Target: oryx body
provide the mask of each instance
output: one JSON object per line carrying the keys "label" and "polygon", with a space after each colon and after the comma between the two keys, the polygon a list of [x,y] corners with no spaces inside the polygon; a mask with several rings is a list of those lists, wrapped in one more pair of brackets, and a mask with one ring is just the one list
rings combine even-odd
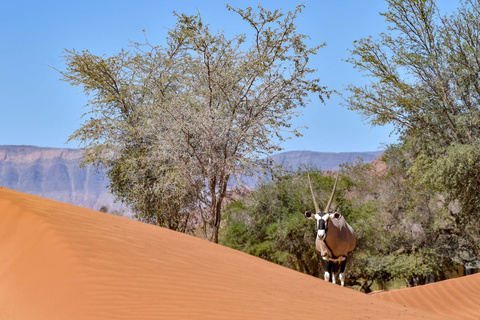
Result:
{"label": "oryx body", "polygon": [[304,213],[306,218],[315,219],[317,223],[316,249],[320,253],[322,258],[326,262],[324,280],[335,283],[335,274],[340,268],[340,273],[339,277],[341,281],[341,285],[344,286],[344,273],[347,256],[355,249],[356,239],[353,229],[345,220],[342,214],[338,212],[328,213],[329,209],[331,205],[338,180],[338,174],[333,191],[326,208],[323,213],[320,211],[315,199],[312,186],[309,177],[309,183],[316,211],[317,212],[313,215],[308,211]]}

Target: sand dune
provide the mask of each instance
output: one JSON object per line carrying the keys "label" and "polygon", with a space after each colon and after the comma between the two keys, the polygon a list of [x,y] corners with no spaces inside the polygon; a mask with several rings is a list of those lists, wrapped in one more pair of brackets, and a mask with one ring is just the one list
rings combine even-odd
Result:
{"label": "sand dune", "polygon": [[[452,319],[452,314],[436,308],[417,309],[399,298],[401,291],[387,295],[370,296],[317,279],[216,244],[165,229],[102,213],[0,188],[0,319],[46,319],[298,319]],[[445,305],[444,295],[432,296],[422,290],[413,291],[419,300],[430,296],[434,305]],[[478,288],[480,278],[472,277],[475,282],[465,287]],[[449,297],[451,311],[459,302]],[[478,305],[479,292],[472,289]],[[478,310],[470,304],[461,307]],[[456,286],[457,279],[450,284]]]}
{"label": "sand dune", "polygon": [[476,274],[452,280],[448,280],[423,286],[381,293],[374,296],[382,299],[398,303],[405,306],[417,308],[447,316],[452,318],[465,319],[480,319],[480,274]]}

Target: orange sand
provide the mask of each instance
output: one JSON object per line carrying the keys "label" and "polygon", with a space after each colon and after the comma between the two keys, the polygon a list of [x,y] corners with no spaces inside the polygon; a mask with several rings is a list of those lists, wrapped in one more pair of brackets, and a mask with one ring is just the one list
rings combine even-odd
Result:
{"label": "orange sand", "polygon": [[378,294],[374,296],[381,299],[398,303],[409,307],[413,307],[436,313],[457,319],[480,319],[480,274],[473,275],[412,288],[391,291]]}
{"label": "orange sand", "polygon": [[[435,306],[424,310],[403,306],[412,304],[393,298],[401,303],[386,301],[380,295],[370,296],[302,274],[246,254],[190,236],[115,216],[17,192],[0,187],[0,319],[50,320],[59,319],[305,319],[325,318],[330,319],[452,319],[453,310],[459,306],[459,301],[441,293],[434,296],[428,293],[430,286],[412,292],[418,300],[425,299]],[[467,296],[474,302],[460,307],[478,312],[479,276],[448,282],[453,288],[458,283],[473,290]],[[382,296],[388,300],[397,293]],[[439,310],[447,304],[450,311]],[[449,316],[429,312],[433,310]]]}

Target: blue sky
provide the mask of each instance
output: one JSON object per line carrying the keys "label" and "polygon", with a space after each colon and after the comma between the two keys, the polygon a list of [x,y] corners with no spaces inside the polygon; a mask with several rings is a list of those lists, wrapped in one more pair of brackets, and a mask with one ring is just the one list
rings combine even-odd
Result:
{"label": "blue sky", "polygon": [[[212,30],[225,30],[227,36],[250,32],[249,27],[240,17],[226,9],[223,0],[129,1],[76,0],[64,1],[40,1],[4,0],[0,5],[0,145],[26,145],[77,148],[78,142],[66,143],[68,137],[82,124],[81,115],[87,111],[83,106],[88,102],[81,89],[60,81],[60,74],[51,67],[63,70],[64,64],[62,56],[65,49],[88,50],[96,55],[112,54],[129,45],[129,40],[141,42],[144,38],[142,30],[146,30],[150,42],[154,44],[164,44],[168,28],[174,27],[175,19],[172,12],[195,14],[199,11],[204,21],[210,24]],[[307,6],[298,19],[298,32],[308,35],[312,46],[327,43],[312,60],[312,67],[316,68],[323,85],[346,94],[345,87],[349,84],[362,84],[369,80],[343,60],[347,59],[354,40],[378,34],[387,30],[383,17],[378,14],[388,9],[384,0],[318,0],[302,2]],[[303,109],[303,116],[294,120],[294,126],[305,126],[309,128],[301,130],[304,136],[287,141],[282,145],[286,151],[305,150],[332,152],[374,151],[381,150],[383,143],[393,143],[396,137],[390,135],[391,127],[371,127],[356,113],[341,106],[342,98],[334,96],[324,104],[313,97],[309,105]],[[258,3],[269,9],[282,8],[284,12],[293,10],[299,2],[282,0],[272,1],[237,1],[227,2],[234,7],[256,7]],[[457,6],[445,0],[439,2]]]}

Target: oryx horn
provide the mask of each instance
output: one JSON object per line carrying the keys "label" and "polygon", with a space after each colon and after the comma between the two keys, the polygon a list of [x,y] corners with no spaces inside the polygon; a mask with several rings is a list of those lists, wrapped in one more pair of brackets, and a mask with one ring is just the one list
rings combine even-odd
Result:
{"label": "oryx horn", "polygon": [[339,176],[339,172],[337,172],[337,176],[334,185],[331,195],[324,212],[327,213],[328,213],[331,205],[333,201],[335,191],[336,191],[337,184]]}
{"label": "oryx horn", "polygon": [[313,189],[310,178],[309,173],[308,175],[308,179],[309,185],[311,192],[315,208],[316,213],[320,213],[321,212],[319,208],[315,198]]}

